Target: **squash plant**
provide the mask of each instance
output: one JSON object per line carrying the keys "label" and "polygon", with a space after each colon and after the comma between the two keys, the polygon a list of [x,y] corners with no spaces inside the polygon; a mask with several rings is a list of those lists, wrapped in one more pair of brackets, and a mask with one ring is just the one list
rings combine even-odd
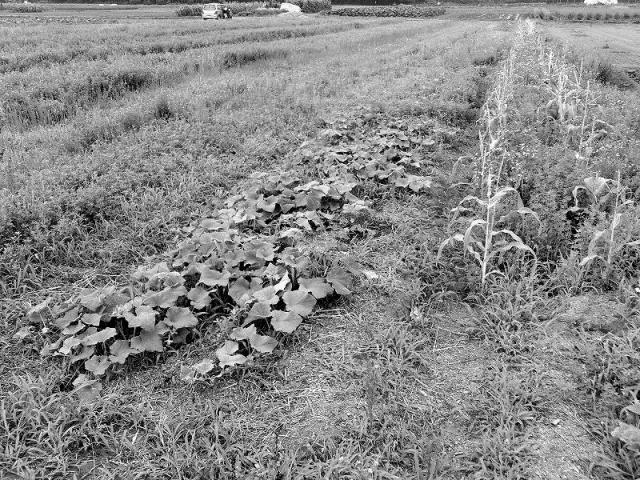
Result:
{"label": "squash plant", "polygon": [[[291,334],[313,311],[319,299],[351,294],[351,275],[337,267],[320,277],[308,276],[306,256],[292,246],[292,238],[324,229],[339,218],[366,211],[369,205],[351,192],[364,180],[373,180],[418,192],[429,189],[432,179],[416,174],[421,162],[413,158],[412,149],[433,147],[434,143],[415,132],[387,128],[379,131],[369,144],[327,148],[319,145],[307,150],[311,158],[321,156],[320,168],[327,169],[327,180],[306,182],[292,174],[254,174],[246,190],[231,196],[207,218],[201,218],[185,229],[186,238],[155,265],[139,268],[131,277],[130,284],[125,288],[108,287],[84,291],[56,309],[55,322],[61,337],[43,349],[43,354],[67,357],[72,364],[79,364],[84,371],[74,382],[77,393],[89,397],[98,394],[101,388],[99,379],[134,356],[160,352],[189,340],[192,331],[205,323],[233,315],[239,323],[216,351],[214,359],[206,359],[195,365],[182,367],[181,378],[192,381],[234,366],[250,363],[254,357],[273,352],[282,334]],[[335,131],[333,136],[339,140],[347,134]],[[303,161],[310,159],[301,153]]]}
{"label": "squash plant", "polygon": [[[89,375],[84,374],[76,388],[80,390],[95,389],[95,380],[133,356],[151,352],[163,352],[167,347],[184,343],[192,330],[203,323],[234,311],[243,322],[217,352],[217,361],[208,365],[219,369],[248,362],[253,355],[271,352],[277,345],[276,332],[292,333],[311,312],[318,300],[334,295],[349,295],[351,278],[344,270],[334,269],[324,277],[305,276],[307,260],[297,249],[286,245],[291,230],[308,231],[323,227],[346,204],[352,209],[365,209],[366,205],[350,193],[354,184],[305,182],[290,176],[255,176],[255,182],[247,192],[229,199],[225,207],[186,228],[187,237],[160,262],[150,267],[141,267],[131,276],[131,284],[124,288],[109,287],[84,291],[60,308],[55,323],[60,331],[60,339],[44,348],[43,353],[68,357],[72,363],[80,363]],[[196,373],[205,369],[201,364]]]}

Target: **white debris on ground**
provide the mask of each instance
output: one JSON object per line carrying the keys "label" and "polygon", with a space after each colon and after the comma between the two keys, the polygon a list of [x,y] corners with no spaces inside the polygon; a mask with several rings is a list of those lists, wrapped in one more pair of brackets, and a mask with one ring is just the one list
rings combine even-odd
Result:
{"label": "white debris on ground", "polygon": [[281,10],[284,10],[289,13],[301,13],[301,9],[299,6],[289,3],[282,3],[280,7]]}
{"label": "white debris on ground", "polygon": [[585,5],[616,5],[618,4],[618,0],[584,0]]}

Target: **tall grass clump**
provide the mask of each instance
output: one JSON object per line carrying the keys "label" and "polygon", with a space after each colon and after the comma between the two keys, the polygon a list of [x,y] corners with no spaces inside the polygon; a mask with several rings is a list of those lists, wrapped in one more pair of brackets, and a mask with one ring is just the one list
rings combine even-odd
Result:
{"label": "tall grass clump", "polygon": [[235,67],[239,67],[247,64],[262,60],[277,58],[287,58],[289,51],[281,48],[274,48],[254,47],[252,48],[235,50],[224,53],[220,60],[221,69],[227,69]]}

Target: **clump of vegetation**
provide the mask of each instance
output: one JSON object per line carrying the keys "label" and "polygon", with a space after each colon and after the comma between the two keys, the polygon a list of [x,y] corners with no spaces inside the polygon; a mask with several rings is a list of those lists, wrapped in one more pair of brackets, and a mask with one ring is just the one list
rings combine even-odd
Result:
{"label": "clump of vegetation", "polygon": [[[51,125],[58,124],[101,101],[118,99],[128,94],[171,82],[204,69],[224,69],[236,66],[241,66],[261,59],[272,58],[283,58],[289,53],[281,48],[263,46],[243,45],[239,47],[230,47],[221,51],[220,55],[203,62],[202,57],[194,56],[185,57],[174,53],[176,62],[167,62],[167,56],[161,53],[145,55],[141,57],[126,56],[111,62],[102,61],[91,62],[87,69],[72,79],[54,68],[55,75],[35,82],[37,85],[18,86],[0,93],[0,97],[4,103],[0,113],[0,121],[10,128],[19,130],[31,128],[38,125]],[[231,44],[281,38],[312,36],[321,32],[302,29],[282,29],[275,32],[259,32],[255,35],[245,35],[228,42]],[[21,78],[30,76],[33,72],[16,75]]]}
{"label": "clump of vegetation", "polygon": [[[509,360],[502,367],[502,379],[518,378],[517,369],[509,367],[510,358],[535,358],[535,317],[558,292],[603,291],[621,289],[620,296],[636,311],[616,320],[616,326],[601,326],[608,333],[583,362],[589,366],[584,393],[592,394],[594,421],[613,412],[620,420],[596,429],[598,439],[605,442],[608,457],[594,461],[594,471],[626,478],[638,475],[637,444],[640,434],[636,412],[638,377],[633,370],[638,355],[629,353],[637,346],[637,299],[630,299],[626,285],[637,284],[640,229],[632,193],[624,185],[636,180],[638,169],[617,170],[614,176],[584,174],[614,168],[615,162],[608,166],[608,148],[614,148],[616,127],[602,119],[595,73],[568,63],[565,57],[539,39],[532,22],[522,25],[485,104],[480,125],[479,155],[458,184],[469,193],[452,212],[452,227],[462,224],[467,228],[443,241],[438,258],[446,258],[451,243],[460,243],[467,259],[444,260],[448,269],[458,261],[477,264],[481,273],[475,277],[483,292],[470,298],[480,314],[480,334],[492,341],[501,357]],[[470,472],[483,472],[477,478],[492,478],[496,475],[529,477],[530,459],[526,450],[527,420],[512,429],[507,421],[501,421],[499,431],[481,438],[479,449],[469,456]],[[529,393],[539,392],[539,386],[529,385],[519,395],[532,400],[520,418],[532,419],[541,402]],[[522,444],[515,454],[497,448],[495,442],[505,431],[517,431],[506,444]],[[515,402],[506,402],[481,425],[511,412]],[[610,337],[612,331],[630,330],[628,335]],[[542,267],[541,256],[551,267]],[[492,401],[503,396],[492,393]],[[598,409],[606,405],[609,413]],[[521,261],[528,256],[532,261]]]}
{"label": "clump of vegetation", "polygon": [[[582,213],[593,221],[581,227],[581,237],[590,236],[585,254],[579,265],[584,268],[584,273],[599,272],[604,285],[616,285],[626,277],[633,276],[635,272],[632,251],[640,246],[640,240],[636,239],[639,233],[636,220],[637,209],[627,188],[622,185],[619,171],[616,179],[608,179],[597,176],[584,179],[583,185],[576,186],[574,190],[574,212]],[[586,193],[586,205],[582,205],[578,195],[582,192]]]}
{"label": "clump of vegetation", "polygon": [[537,8],[522,15],[526,18],[538,18],[544,20],[575,21],[614,21],[618,22],[640,18],[640,12],[637,8],[632,6],[626,7],[624,12],[618,11],[610,7],[591,7],[587,6],[579,7],[555,7],[550,5],[545,8]]}
{"label": "clump of vegetation", "polygon": [[[234,2],[228,5],[232,8],[233,15],[238,16],[268,16],[281,14],[283,11],[279,9],[279,4],[275,4],[274,8],[263,8],[263,3],[257,2]],[[303,13],[316,13],[332,9],[330,0],[297,0],[290,3],[300,6]],[[177,16],[202,16],[202,6],[181,6],[176,11]]]}
{"label": "clump of vegetation", "polygon": [[[145,57],[161,54],[182,53],[218,45],[225,45],[243,43],[249,41],[273,40],[294,35],[310,36],[343,28],[348,30],[349,26],[323,25],[283,28],[279,26],[270,26],[261,31],[244,30],[231,32],[227,31],[213,32],[204,25],[200,28],[179,23],[170,30],[165,29],[164,36],[157,35],[150,39],[137,37],[133,29],[121,31],[116,35],[109,31],[95,31],[96,43],[88,46],[72,37],[52,40],[53,44],[45,44],[46,40],[40,37],[36,40],[42,45],[37,49],[18,48],[10,54],[6,54],[0,64],[0,73],[25,72],[33,68],[48,68],[65,65],[72,61],[80,62],[111,61],[121,56],[138,56],[137,60],[143,62]],[[50,79],[55,76],[55,71],[37,72]],[[89,69],[91,65],[82,65],[81,69]]]}
{"label": "clump of vegetation", "polygon": [[156,100],[154,107],[153,114],[156,119],[168,120],[168,119],[172,118],[175,114],[169,103],[167,96],[162,96]]}
{"label": "clump of vegetation", "polygon": [[[287,246],[301,233],[323,230],[343,217],[357,216],[367,211],[367,205],[351,193],[362,180],[414,192],[429,191],[432,185],[431,178],[409,173],[407,169],[419,169],[419,163],[411,160],[408,150],[417,146],[434,146],[415,134],[409,141],[401,130],[384,129],[380,134],[388,151],[385,158],[371,163],[361,151],[358,160],[347,166],[329,156],[331,148],[317,146],[316,154],[327,155],[321,171],[328,181],[304,183],[292,175],[255,176],[257,182],[245,192],[230,197],[219,211],[187,228],[188,236],[165,260],[152,267],[138,269],[127,288],[121,289],[112,287],[85,291],[52,312],[61,335],[58,341],[46,347],[43,353],[68,356],[72,363],[83,362],[85,372],[74,381],[75,392],[88,399],[100,391],[98,379],[130,357],[164,351],[164,345],[179,345],[189,340],[201,317],[230,315],[235,321],[247,314],[243,324],[235,328],[217,351],[217,361],[207,360],[183,369],[182,377],[189,382],[204,378],[211,372],[248,363],[257,353],[269,353],[277,346],[278,332],[292,333],[312,310],[317,301],[333,295],[349,295],[351,279],[345,270],[333,267],[323,275],[308,276],[304,254]],[[343,136],[338,131],[327,129],[320,134],[325,142],[333,144]],[[50,308],[46,302],[35,307],[27,314],[27,318],[39,317]]]}
{"label": "clump of vegetation", "polygon": [[176,15],[181,17],[190,16],[201,16],[203,11],[202,6],[198,5],[184,5],[179,7],[176,11]]}
{"label": "clump of vegetation", "polygon": [[276,48],[268,48],[256,47],[251,49],[246,49],[235,51],[225,52],[220,59],[221,68],[226,69],[236,67],[240,67],[247,64],[258,61],[273,58],[286,58],[289,53],[288,50]]}
{"label": "clump of vegetation", "polygon": [[[344,270],[333,268],[323,277],[305,275],[306,261],[302,253],[286,246],[292,238],[304,231],[313,232],[336,220],[338,213],[353,215],[366,210],[366,204],[350,193],[358,183],[338,180],[343,174],[344,165],[328,162],[324,171],[330,178],[327,183],[312,182],[304,184],[294,176],[257,176],[258,181],[247,193],[233,196],[226,203],[226,207],[188,228],[189,237],[172,252],[167,260],[149,268],[140,268],[129,286],[121,290],[110,288],[86,291],[56,311],[56,324],[62,334],[59,340],[45,349],[47,354],[70,356],[72,363],[83,361],[84,369],[93,376],[81,375],[74,383],[77,393],[91,397],[99,390],[97,380],[116,364],[124,364],[128,357],[151,352],[162,352],[165,344],[178,345],[188,340],[200,317],[225,315],[238,308],[248,313],[243,324],[232,331],[229,338],[217,351],[217,362],[206,360],[184,369],[182,375],[191,382],[221,368],[248,363],[256,353],[270,353],[278,344],[273,332],[291,333],[312,310],[316,302],[329,296],[349,294],[350,278]],[[404,165],[410,158],[393,155],[375,165],[362,159],[349,168],[359,179],[376,181],[417,192],[430,189],[431,179],[404,173]],[[396,143],[403,150],[414,144],[423,145],[424,141],[416,139],[412,142],[390,139],[404,134],[385,130],[389,148]],[[27,316],[40,316],[48,307],[46,302],[31,310]],[[331,142],[340,136],[338,132],[328,130],[322,135]]]}
{"label": "clump of vegetation", "polygon": [[[303,229],[313,230],[324,226],[324,212],[336,212],[349,203],[362,204],[350,192],[354,184],[312,182],[303,185],[298,178],[273,176],[262,179],[244,196],[232,197],[217,215],[199,221],[188,229],[190,236],[173,251],[167,260],[149,268],[139,268],[129,286],[121,290],[110,288],[88,291],[64,305],[55,322],[61,333],[60,340],[46,348],[46,353],[70,356],[72,363],[81,361],[93,377],[81,376],[74,384],[80,393],[94,393],[97,379],[115,364],[124,364],[128,357],[146,352],[163,352],[165,344],[178,345],[185,342],[202,317],[227,315],[233,308],[247,310],[244,322],[232,331],[230,337],[217,352],[219,368],[247,363],[253,353],[270,353],[278,343],[275,332],[292,333],[313,309],[317,301],[332,295],[349,295],[350,278],[343,270],[333,269],[321,277],[305,275],[307,262],[302,253],[286,246],[288,239]],[[190,378],[208,373],[217,366],[211,361],[195,366],[185,374]],[[27,316],[41,315],[47,306],[43,304],[31,310]],[[255,237],[256,230],[274,235]]]}
{"label": "clump of vegetation", "polygon": [[38,4],[28,3],[21,3],[19,4],[11,5],[10,9],[17,13],[40,13],[44,11],[42,6]]}
{"label": "clump of vegetation", "polygon": [[445,8],[439,7],[424,7],[402,6],[393,6],[391,7],[360,7],[333,9],[329,14],[343,16],[360,16],[383,17],[403,17],[426,18],[442,15],[446,12]]}
{"label": "clump of vegetation", "polygon": [[300,7],[303,13],[316,13],[331,10],[331,0],[294,0],[290,2]]}
{"label": "clump of vegetation", "polygon": [[[450,244],[461,242],[465,254],[469,252],[481,268],[480,281],[483,287],[491,275],[502,274],[499,269],[491,269],[492,265],[511,251],[523,252],[533,257],[533,271],[535,271],[536,256],[532,249],[514,232],[504,226],[505,219],[512,214],[522,217],[531,216],[539,223],[539,217],[530,209],[524,207],[518,191],[514,187],[500,185],[508,168],[513,166],[508,164],[506,150],[508,146],[508,114],[514,93],[515,66],[522,54],[521,49],[529,47],[524,29],[520,29],[509,56],[504,62],[493,89],[483,107],[479,144],[480,156],[474,173],[478,180],[478,195],[467,195],[454,210],[453,223],[461,221],[466,225],[463,233],[456,233],[445,240],[439,248],[438,259],[442,255],[444,248]],[[510,197],[515,197],[515,201],[509,201]]]}
{"label": "clump of vegetation", "polygon": [[[468,221],[465,233],[455,233],[442,243],[439,256],[443,255],[446,246],[459,241],[481,268],[480,281],[484,286],[489,273],[503,275],[517,263],[505,253],[514,248],[558,265],[565,258],[577,255],[578,263],[573,266],[581,272],[576,279],[604,289],[633,276],[634,255],[632,251],[638,244],[638,231],[633,221],[621,221],[635,216],[635,207],[621,179],[626,175],[617,172],[617,181],[598,176],[585,178],[583,169],[596,169],[601,145],[613,134],[615,127],[598,118],[592,82],[599,77],[594,69],[589,80],[552,49],[548,49],[530,34],[517,38],[496,84],[495,90],[485,104],[480,139],[480,157],[474,164],[473,174],[477,191],[467,196],[453,211],[454,226]],[[535,85],[540,77],[544,80],[544,94],[536,100],[546,105],[543,114],[524,114],[526,106],[519,106],[519,99],[528,95],[529,82]],[[534,167],[549,151],[552,144],[555,152],[544,162],[557,162],[558,155],[565,156],[559,165]],[[523,155],[514,148],[522,148],[525,143],[529,146],[524,149],[540,153]],[[503,262],[501,267],[490,271],[488,260]],[[508,77],[525,78],[521,85],[506,81]],[[615,260],[619,254],[632,259],[631,263]],[[512,65],[520,72],[506,75]],[[497,210],[500,228],[494,230]],[[552,192],[540,186],[554,184]],[[561,170],[564,181],[554,178]],[[498,245],[493,244],[493,238],[499,239],[504,237]],[[531,122],[539,122],[537,127],[526,126]],[[617,231],[623,223],[626,227],[623,232]],[[512,195],[514,200],[500,205]],[[512,129],[508,123],[519,125]],[[526,44],[526,50],[517,47]],[[638,175],[630,170],[628,175]]]}
{"label": "clump of vegetation", "polygon": [[257,7],[255,8],[251,6],[247,8],[240,8],[236,13],[235,5],[231,8],[235,17],[271,17],[282,14],[284,12],[278,8],[263,8]]}

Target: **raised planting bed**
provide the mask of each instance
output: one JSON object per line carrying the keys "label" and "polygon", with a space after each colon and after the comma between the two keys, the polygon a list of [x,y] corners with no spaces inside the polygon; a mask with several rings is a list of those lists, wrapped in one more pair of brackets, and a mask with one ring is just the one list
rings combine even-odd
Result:
{"label": "raised planting bed", "polygon": [[442,15],[446,12],[445,8],[402,6],[382,6],[380,7],[367,7],[345,8],[334,9],[330,13],[331,15],[348,16],[388,17],[409,17],[420,18],[433,17]]}

